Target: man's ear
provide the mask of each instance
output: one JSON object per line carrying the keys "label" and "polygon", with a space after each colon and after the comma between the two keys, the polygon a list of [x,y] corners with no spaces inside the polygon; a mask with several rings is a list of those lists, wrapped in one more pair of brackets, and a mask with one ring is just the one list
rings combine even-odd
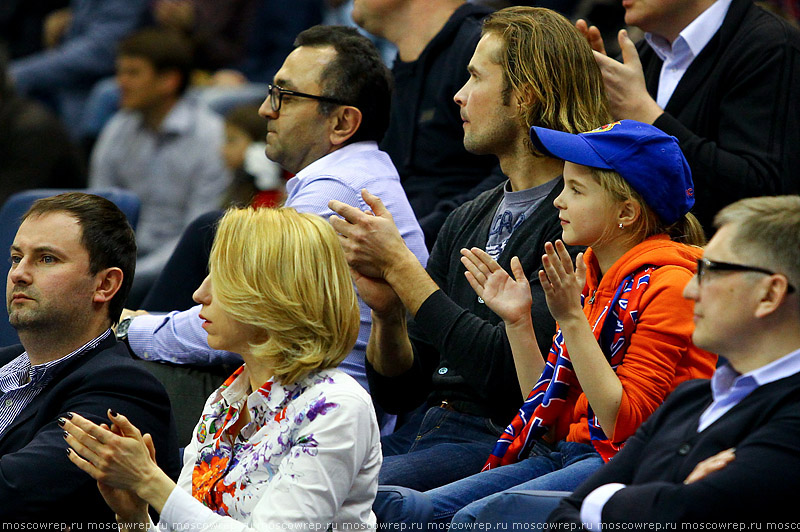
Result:
{"label": "man's ear", "polygon": [[93,302],[100,304],[110,302],[119,290],[122,284],[123,278],[123,273],[121,269],[117,267],[111,267],[100,271],[95,275],[96,285],[93,297]]}
{"label": "man's ear", "polygon": [[782,275],[775,274],[765,278],[760,288],[764,291],[757,305],[755,312],[755,316],[759,318],[765,317],[773,313],[781,307],[786,299],[789,295],[789,286],[788,279]]}
{"label": "man's ear", "polygon": [[332,115],[330,118],[333,122],[330,137],[331,143],[335,146],[339,147],[348,141],[356,132],[360,126],[362,121],[362,113],[358,108],[351,106],[340,106]]}

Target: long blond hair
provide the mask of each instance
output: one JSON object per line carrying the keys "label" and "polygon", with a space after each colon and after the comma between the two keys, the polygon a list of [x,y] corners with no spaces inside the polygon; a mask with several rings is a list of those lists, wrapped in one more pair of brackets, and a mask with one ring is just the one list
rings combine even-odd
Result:
{"label": "long blond hair", "polygon": [[269,365],[277,381],[283,383],[296,382],[311,371],[337,366],[351,350],[357,338],[359,325],[359,310],[349,270],[335,232],[329,224],[319,216],[297,212],[291,208],[267,209],[244,208],[228,210],[220,222],[210,255],[211,278],[214,296],[224,310],[241,323],[252,325],[264,331],[266,340],[251,345],[253,356]]}
{"label": "long blond hair", "polygon": [[[499,57],[492,59],[502,67],[505,82],[504,103],[509,104],[512,94],[517,98],[520,121],[528,128],[536,126],[572,133],[586,132],[611,121],[605,88],[601,73],[588,43],[582,35],[565,17],[549,9],[520,6],[500,10],[488,16],[484,22],[483,33],[497,35],[504,44]],[[528,139],[530,151],[538,153]]]}

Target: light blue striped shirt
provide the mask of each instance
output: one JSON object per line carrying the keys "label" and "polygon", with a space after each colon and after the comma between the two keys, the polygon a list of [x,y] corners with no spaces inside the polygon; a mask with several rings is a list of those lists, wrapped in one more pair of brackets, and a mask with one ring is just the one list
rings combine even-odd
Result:
{"label": "light blue striped shirt", "polygon": [[111,334],[111,329],[107,329],[104,333],[64,357],[41,364],[32,366],[27,351],[15,358],[0,369],[0,406],[0,435],[4,432],[13,422],[23,409],[30,404],[33,400],[47,385],[67,362],[82,355],[91,350]]}
{"label": "light blue striped shirt", "polygon": [[[347,145],[311,163],[287,182],[287,199],[285,205],[299,211],[317,214],[326,218],[334,214],[328,207],[329,200],[334,199],[363,210],[370,209],[359,193],[363,187],[379,197],[391,214],[406,244],[425,267],[428,256],[423,234],[400,183],[400,178],[388,155],[379,150],[376,141],[366,141]],[[211,349],[207,343],[207,336],[199,319],[200,305],[186,311],[161,315],[139,316],[132,321],[128,330],[128,342],[134,353],[143,359],[166,361],[179,364],[205,364],[237,363],[242,360],[238,355]],[[358,338],[352,351],[340,365],[341,369],[355,378],[364,388],[368,389],[364,365],[366,349],[371,327],[371,311],[359,297],[360,325]]]}

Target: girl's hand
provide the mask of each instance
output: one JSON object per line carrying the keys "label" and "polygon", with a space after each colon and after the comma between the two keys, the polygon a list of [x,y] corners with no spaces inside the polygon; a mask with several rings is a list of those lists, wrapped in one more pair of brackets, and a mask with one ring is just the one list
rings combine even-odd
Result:
{"label": "girl's hand", "polygon": [[467,269],[465,275],[468,281],[477,294],[487,305],[493,311],[508,324],[515,324],[530,320],[530,313],[532,301],[529,283],[526,277],[518,257],[513,257],[510,264],[514,278],[510,276],[484,251],[478,248],[460,250],[462,255],[461,261]]}
{"label": "girl's hand", "polygon": [[545,244],[546,254],[542,257],[543,271],[539,271],[539,278],[544,290],[549,310],[554,319],[560,323],[572,319],[586,320],[580,301],[580,295],[585,285],[586,269],[582,252],[576,258],[577,268],[575,268],[564,244],[561,240],[556,240],[555,246],[549,242]]}

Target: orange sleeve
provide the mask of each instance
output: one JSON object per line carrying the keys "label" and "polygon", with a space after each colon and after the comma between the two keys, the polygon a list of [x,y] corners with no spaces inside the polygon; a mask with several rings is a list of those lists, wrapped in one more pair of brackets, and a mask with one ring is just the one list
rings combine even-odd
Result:
{"label": "orange sleeve", "polygon": [[[693,274],[687,270],[676,266],[663,266],[651,274],[650,285],[640,301],[638,322],[623,360],[617,371],[623,390],[613,435],[608,435],[613,443],[623,443],[660,406],[676,384],[676,374],[680,373],[679,366],[688,365],[713,368],[716,357],[693,347],[691,337],[693,329],[693,302],[684,298],[681,293]],[[708,359],[705,364],[692,361],[696,357]]]}

